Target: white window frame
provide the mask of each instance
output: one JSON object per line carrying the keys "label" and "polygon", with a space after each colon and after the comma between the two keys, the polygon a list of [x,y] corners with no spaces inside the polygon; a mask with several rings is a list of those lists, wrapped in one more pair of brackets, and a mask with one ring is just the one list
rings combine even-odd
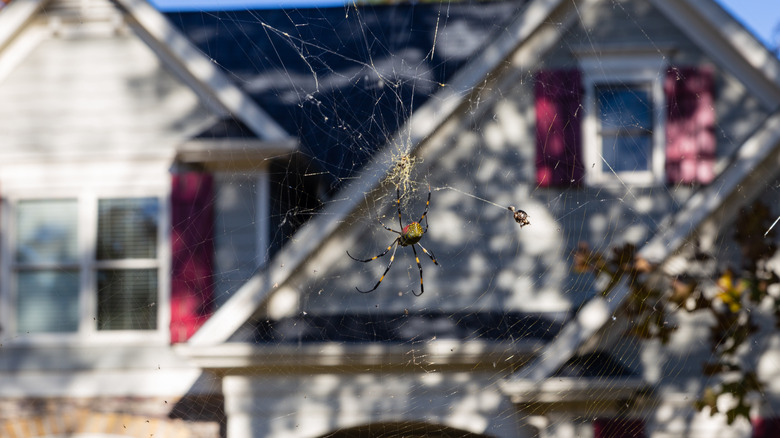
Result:
{"label": "white window frame", "polygon": [[[114,344],[118,343],[139,344],[168,344],[170,339],[169,327],[170,319],[170,206],[170,184],[167,169],[161,168],[165,173],[155,182],[143,181],[136,187],[126,181],[114,184],[97,182],[88,174],[84,179],[84,185],[79,186],[78,182],[57,183],[58,178],[54,175],[49,182],[55,182],[50,186],[28,185],[13,181],[3,185],[0,220],[3,226],[0,238],[0,317],[3,323],[0,338],[3,342],[19,344]],[[66,333],[25,333],[17,331],[17,307],[15,286],[16,276],[15,263],[17,206],[21,200],[75,199],[78,204],[78,248],[80,256],[78,264],[80,289],[79,326],[77,331]],[[121,260],[101,261],[96,259],[97,217],[99,199],[156,198],[159,206],[157,238],[157,261],[143,260]],[[154,307],[157,314],[156,330],[98,330],[96,321],[97,315],[97,270],[106,267],[129,268],[157,268],[158,297]],[[106,173],[99,178],[107,178]]]}
{"label": "white window frame", "polygon": [[[580,56],[579,62],[583,77],[584,94],[583,103],[585,114],[583,125],[583,146],[586,172],[585,179],[587,185],[596,186],[626,185],[643,186],[655,186],[665,184],[665,131],[666,125],[665,96],[663,86],[666,69],[665,56],[660,53],[632,55],[624,53],[601,53],[597,54],[590,53]],[[596,88],[605,85],[625,86],[637,85],[649,88],[653,107],[652,123],[653,127],[650,169],[646,171],[616,172],[603,170],[604,160],[601,153],[602,139],[599,133],[599,120]]]}

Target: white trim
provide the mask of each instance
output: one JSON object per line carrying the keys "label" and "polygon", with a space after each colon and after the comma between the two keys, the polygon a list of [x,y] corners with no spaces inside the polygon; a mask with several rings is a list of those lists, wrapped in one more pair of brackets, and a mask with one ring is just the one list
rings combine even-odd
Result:
{"label": "white trim", "polygon": [[26,24],[32,20],[34,16],[49,0],[15,0],[4,7],[3,12],[0,16],[0,51],[4,51],[6,47]]}
{"label": "white trim", "polygon": [[256,254],[257,268],[261,268],[267,266],[270,243],[270,180],[267,167],[266,165],[258,174],[256,178],[256,201],[255,214],[256,236]]}
{"label": "white trim", "polygon": [[204,369],[219,369],[250,368],[271,370],[312,367],[321,370],[325,368],[342,369],[347,366],[358,366],[365,370],[370,367],[407,366],[417,360],[410,356],[410,351],[419,356],[418,365],[440,366],[466,366],[472,369],[476,366],[494,367],[513,367],[526,361],[543,345],[543,341],[531,340],[508,342],[503,341],[459,340],[438,339],[410,349],[409,345],[386,343],[346,343],[329,342],[300,344],[296,343],[283,344],[271,343],[266,345],[237,342],[232,342],[208,346],[196,346],[185,344],[177,344],[172,347],[176,353],[189,358]]}
{"label": "white trim", "polygon": [[205,323],[187,342],[191,345],[211,345],[225,342],[267,300],[271,293],[277,290],[295,274],[300,266],[322,247],[323,243],[335,233],[349,215],[364,205],[385,179],[388,172],[396,164],[397,144],[407,144],[410,155],[448,119],[456,113],[464,102],[468,102],[473,93],[478,92],[487,75],[501,66],[518,45],[546,23],[547,18],[564,0],[536,0],[519,12],[517,16],[487,49],[480,51],[476,58],[456,73],[449,86],[442,89],[421,106],[362,170],[353,183],[344,187],[338,197],[342,201],[329,203],[321,214],[308,222],[295,234],[297,245],[287,245],[278,253],[271,264],[272,270],[260,272],[251,278],[216,312]]}
{"label": "white trim", "polygon": [[602,404],[607,400],[628,400],[636,397],[639,392],[649,387],[648,383],[637,377],[591,378],[580,378],[563,377],[541,381],[520,380],[514,381],[504,381],[500,383],[501,388],[504,393],[510,395],[513,403],[560,403],[562,399],[569,402],[582,401],[597,401]]}
{"label": "white trim", "polygon": [[86,192],[77,197],[79,208],[77,221],[78,227],[80,263],[79,270],[81,278],[80,285],[81,289],[79,296],[81,305],[80,322],[78,336],[91,336],[98,333],[96,321],[98,312],[97,276],[93,265],[96,258],[96,250],[98,217],[98,196],[92,192]]}
{"label": "white trim", "polygon": [[297,141],[291,139],[283,141],[263,141],[240,139],[222,139],[218,140],[190,140],[176,146],[176,161],[186,163],[190,162],[199,163],[208,163],[212,168],[216,165],[239,167],[243,163],[250,163],[254,167],[259,162],[296,151],[298,145]]}
{"label": "white trim", "polygon": [[[24,35],[24,37],[12,39],[3,49],[0,49],[0,82],[4,80],[27,56],[33,52],[45,38],[49,36],[48,30],[37,26],[30,26]],[[0,20],[0,33],[2,30],[2,20]]]}
{"label": "white trim", "polygon": [[[585,116],[583,122],[583,145],[586,171],[585,180],[588,185],[616,185],[649,186],[665,184],[665,130],[666,124],[663,82],[665,77],[666,61],[663,53],[632,55],[622,53],[612,56],[607,52],[580,55],[579,62],[583,77]],[[595,91],[596,87],[610,84],[648,86],[653,107],[653,124],[652,153],[649,171],[633,172],[619,172],[603,171],[602,141],[598,131],[599,119]]]}

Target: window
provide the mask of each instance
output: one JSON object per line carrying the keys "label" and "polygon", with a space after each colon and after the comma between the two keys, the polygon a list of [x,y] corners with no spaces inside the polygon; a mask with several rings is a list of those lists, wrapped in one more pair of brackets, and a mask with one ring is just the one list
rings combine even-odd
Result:
{"label": "window", "polygon": [[598,153],[602,158],[601,173],[615,172],[619,173],[652,171],[651,160],[653,152],[653,103],[648,87],[640,85],[598,85],[595,89]]}
{"label": "window", "polygon": [[630,56],[623,54],[611,57],[602,55],[598,57],[582,56],[580,64],[583,71],[585,116],[584,129],[584,153],[586,164],[586,181],[592,185],[617,184],[652,185],[664,183],[665,143],[664,99],[663,84],[666,68],[662,58],[656,54]]}
{"label": "window", "polygon": [[10,289],[14,333],[35,335],[52,334],[92,334],[113,332],[154,331],[160,327],[158,303],[160,278],[160,197],[120,198],[97,198],[84,196],[79,198],[45,199],[21,199],[11,202],[13,229],[11,238]]}
{"label": "window", "polygon": [[156,328],[157,322],[155,307],[157,299],[157,243],[159,206],[156,198],[140,198],[138,199],[103,199],[98,201],[97,254],[95,266],[97,279],[97,330],[152,330]]}
{"label": "window", "polygon": [[76,199],[64,200],[40,200],[19,202],[17,206],[17,239],[15,262],[15,285],[17,305],[17,331],[30,333],[51,332],[72,332],[79,329],[79,293],[80,287],[78,230],[77,221],[78,211]]}

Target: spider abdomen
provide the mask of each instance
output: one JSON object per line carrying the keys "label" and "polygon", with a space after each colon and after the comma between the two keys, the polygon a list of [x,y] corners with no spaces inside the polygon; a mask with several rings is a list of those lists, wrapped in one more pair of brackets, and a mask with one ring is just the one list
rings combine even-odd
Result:
{"label": "spider abdomen", "polygon": [[407,246],[415,244],[420,241],[424,233],[422,226],[417,222],[412,222],[402,229],[402,233],[399,239],[399,244],[402,246]]}

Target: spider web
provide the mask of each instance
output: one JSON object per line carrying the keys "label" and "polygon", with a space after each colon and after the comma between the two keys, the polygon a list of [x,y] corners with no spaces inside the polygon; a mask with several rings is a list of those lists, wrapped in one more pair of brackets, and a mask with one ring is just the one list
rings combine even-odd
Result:
{"label": "spider web", "polygon": [[[267,352],[249,370],[233,366],[220,370],[227,412],[231,395],[247,390],[248,405],[226,415],[249,417],[243,425],[222,424],[228,429],[246,427],[260,436],[463,436],[530,436],[535,427],[545,436],[609,436],[617,425],[606,420],[619,417],[626,436],[649,436],[649,431],[675,433],[678,422],[691,430],[716,430],[724,419],[698,416],[682,398],[699,396],[699,359],[708,355],[699,320],[693,318],[689,329],[667,349],[618,335],[630,322],[611,314],[615,333],[603,333],[556,371],[555,376],[568,385],[557,391],[559,403],[579,384],[584,395],[567,408],[515,403],[501,390],[501,382],[543,349],[603,286],[591,276],[572,271],[573,252],[582,241],[602,253],[628,242],[640,247],[669,225],[671,215],[685,206],[695,190],[690,185],[632,183],[602,155],[583,164],[586,172],[599,166],[611,183],[557,189],[540,186],[535,179],[534,74],[575,62],[572,53],[588,53],[603,74],[612,65],[599,49],[623,31],[627,48],[636,46],[669,62],[706,63],[711,61],[679,28],[653,27],[666,19],[648,3],[620,1],[576,3],[571,13],[550,16],[562,39],[546,45],[544,33],[531,39],[546,48],[540,53],[520,48],[498,64],[498,72],[462,90],[464,72],[495,41],[509,37],[515,17],[527,12],[527,1],[445,2],[308,8],[212,10],[168,13],[169,19],[300,142],[298,153],[264,160],[253,168],[217,173],[216,308],[229,300],[254,273],[284,268],[284,254],[304,247],[310,254],[230,341],[250,344]],[[759,106],[734,76],[720,70],[719,89],[736,94],[732,109],[718,108],[716,171],[723,171],[741,143],[758,129],[769,113],[757,111],[753,120],[736,115]],[[409,247],[400,246],[385,276],[391,253],[365,264],[349,258],[368,259],[383,252],[399,236],[383,226],[399,231],[421,217],[430,190],[429,228],[420,243],[437,255],[438,267],[417,248],[422,273]],[[671,393],[635,409],[603,393],[622,389],[609,378],[641,378]],[[708,250],[732,260],[735,249],[728,237],[718,236]],[[336,237],[319,239],[312,250],[301,229],[326,227]],[[454,116],[440,120],[431,115],[454,95],[460,103]],[[258,173],[266,172],[270,202],[264,219]],[[527,213],[531,225],[521,227],[513,218],[510,205]],[[608,85],[613,93],[636,84],[618,79]],[[764,195],[778,199],[775,179],[764,186]],[[268,238],[246,246],[241,235],[251,240],[259,228]],[[737,423],[733,436],[749,433],[750,425]],[[677,55],[666,50],[669,41],[682,42]],[[382,277],[376,290],[365,295],[354,291],[370,289]],[[439,122],[435,129],[423,130],[431,119]],[[662,70],[652,80],[664,81]]]}

